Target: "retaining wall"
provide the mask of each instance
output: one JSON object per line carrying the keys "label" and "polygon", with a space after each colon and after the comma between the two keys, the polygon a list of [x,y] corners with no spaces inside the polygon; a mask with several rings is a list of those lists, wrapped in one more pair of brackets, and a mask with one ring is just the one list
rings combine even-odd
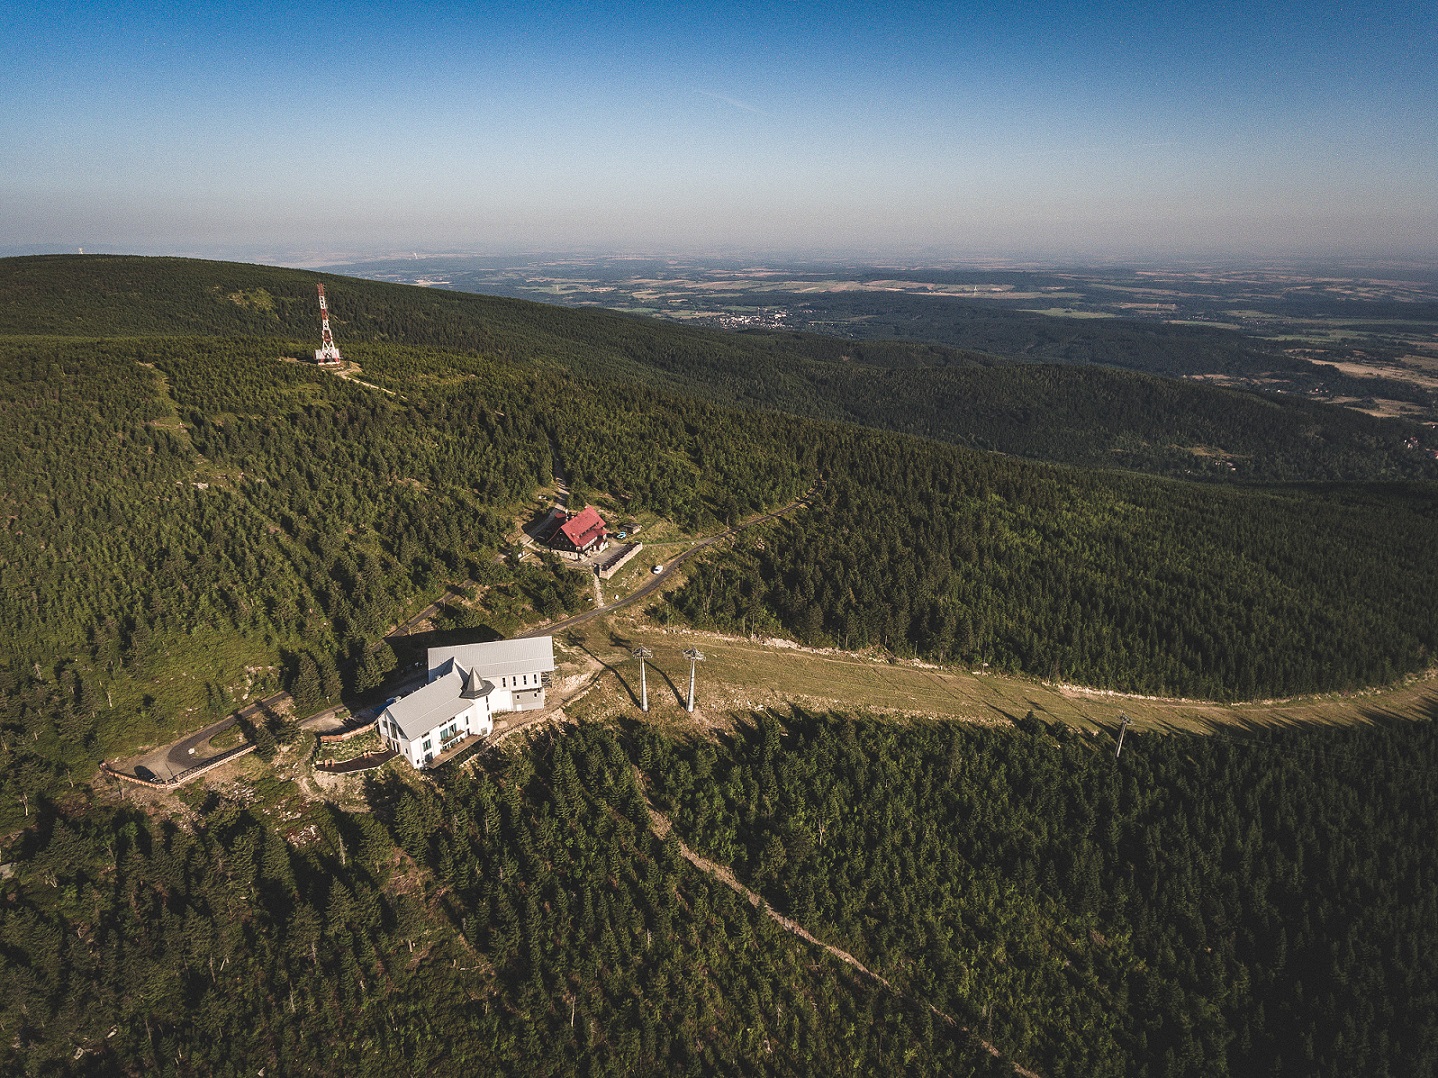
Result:
{"label": "retaining wall", "polygon": [[400,755],[394,750],[387,748],[345,761],[335,762],[318,762],[314,764],[315,771],[325,774],[337,775],[358,773],[381,766]]}
{"label": "retaining wall", "polygon": [[221,765],[237,758],[255,751],[256,745],[246,744],[180,772],[171,779],[162,779],[148,780],[131,773],[125,772],[112,767],[106,762],[101,762],[101,769],[112,776],[134,784],[153,789],[170,789],[180,786]]}
{"label": "retaining wall", "polygon": [[374,729],[378,720],[377,716],[362,725],[332,733],[317,735],[320,743],[328,744],[342,742],[370,731]]}
{"label": "retaining wall", "polygon": [[617,557],[612,560],[608,560],[599,571],[600,578],[606,580],[610,579],[629,561],[643,549],[643,542],[635,542],[622,551],[617,553]]}

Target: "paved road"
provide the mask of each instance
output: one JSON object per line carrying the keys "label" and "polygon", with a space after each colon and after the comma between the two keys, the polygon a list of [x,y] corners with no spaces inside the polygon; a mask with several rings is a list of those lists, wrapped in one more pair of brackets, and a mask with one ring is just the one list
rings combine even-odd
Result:
{"label": "paved road", "polygon": [[244,708],[178,741],[151,751],[136,761],[136,767],[144,766],[161,779],[171,779],[184,770],[205,762],[219,753],[200,755],[198,751],[203,744],[231,727],[242,718],[252,719],[258,716],[266,709],[275,710],[290,701],[289,693],[279,692],[248,705]]}
{"label": "paved road", "polygon": [[807,495],[784,507],[766,515],[738,525],[708,539],[703,540],[671,559],[663,570],[626,597],[548,625],[539,627],[520,634],[516,638],[530,638],[545,635],[555,635],[640,601],[656,593],[669,581],[678,568],[695,555],[721,541],[751,528],[778,518],[806,504],[809,499]]}
{"label": "paved road", "polygon": [[[205,762],[219,753],[199,755],[200,746],[231,727],[241,718],[254,719],[264,709],[277,710],[292,700],[287,692],[277,692],[169,745],[151,751],[134,762],[136,767],[144,766],[161,779],[171,779],[184,770]],[[778,518],[806,504],[808,499],[807,494],[781,509],[733,527],[708,539],[700,541],[670,560],[662,573],[656,574],[628,596],[569,618],[519,634],[520,638],[557,634],[645,599],[659,591],[686,561],[715,544],[748,529]],[[387,635],[390,639],[407,635],[411,628],[434,616],[450,597],[460,593],[458,587],[450,586],[442,598],[431,604]],[[301,727],[313,727],[333,719],[338,706],[305,719]],[[398,697],[424,684],[426,676],[422,671],[392,693]],[[361,722],[380,710],[381,704],[357,712],[350,721]]]}

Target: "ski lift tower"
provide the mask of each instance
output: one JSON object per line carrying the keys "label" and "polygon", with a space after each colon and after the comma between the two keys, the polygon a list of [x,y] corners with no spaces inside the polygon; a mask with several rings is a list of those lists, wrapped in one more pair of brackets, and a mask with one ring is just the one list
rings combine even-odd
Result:
{"label": "ski lift tower", "polygon": [[341,354],[334,342],[329,321],[329,315],[323,283],[318,283],[318,293],[322,331],[322,347],[315,351],[315,360],[318,365],[337,365],[343,362]]}
{"label": "ski lift tower", "polygon": [[653,654],[651,649],[641,646],[634,649],[633,654],[640,662],[641,672],[641,711],[647,713],[649,709],[647,694],[646,659],[651,658]]}
{"label": "ski lift tower", "polygon": [[695,675],[697,663],[705,660],[704,654],[697,648],[686,649],[682,654],[690,660],[690,673],[688,697],[686,710],[690,713],[694,712],[695,702]]}

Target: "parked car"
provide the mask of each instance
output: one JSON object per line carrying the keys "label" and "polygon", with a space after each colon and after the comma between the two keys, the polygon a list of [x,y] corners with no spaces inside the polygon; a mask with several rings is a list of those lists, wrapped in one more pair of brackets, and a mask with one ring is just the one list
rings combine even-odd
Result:
{"label": "parked car", "polygon": [[664,564],[657,564],[652,567],[651,572],[656,575],[661,574],[664,570]]}

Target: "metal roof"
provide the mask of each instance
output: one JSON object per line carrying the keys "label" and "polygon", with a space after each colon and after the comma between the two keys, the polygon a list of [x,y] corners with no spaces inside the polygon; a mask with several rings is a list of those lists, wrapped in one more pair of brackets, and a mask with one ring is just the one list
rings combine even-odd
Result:
{"label": "metal roof", "polygon": [[386,713],[399,727],[406,739],[413,741],[435,729],[473,706],[473,700],[463,698],[464,679],[458,671],[451,669],[448,673],[396,701],[386,709]]}
{"label": "metal roof", "polygon": [[487,679],[553,671],[555,666],[552,636],[526,638],[432,648],[428,649],[428,671],[431,678],[436,678],[446,662],[452,661],[454,666],[478,673]]}

